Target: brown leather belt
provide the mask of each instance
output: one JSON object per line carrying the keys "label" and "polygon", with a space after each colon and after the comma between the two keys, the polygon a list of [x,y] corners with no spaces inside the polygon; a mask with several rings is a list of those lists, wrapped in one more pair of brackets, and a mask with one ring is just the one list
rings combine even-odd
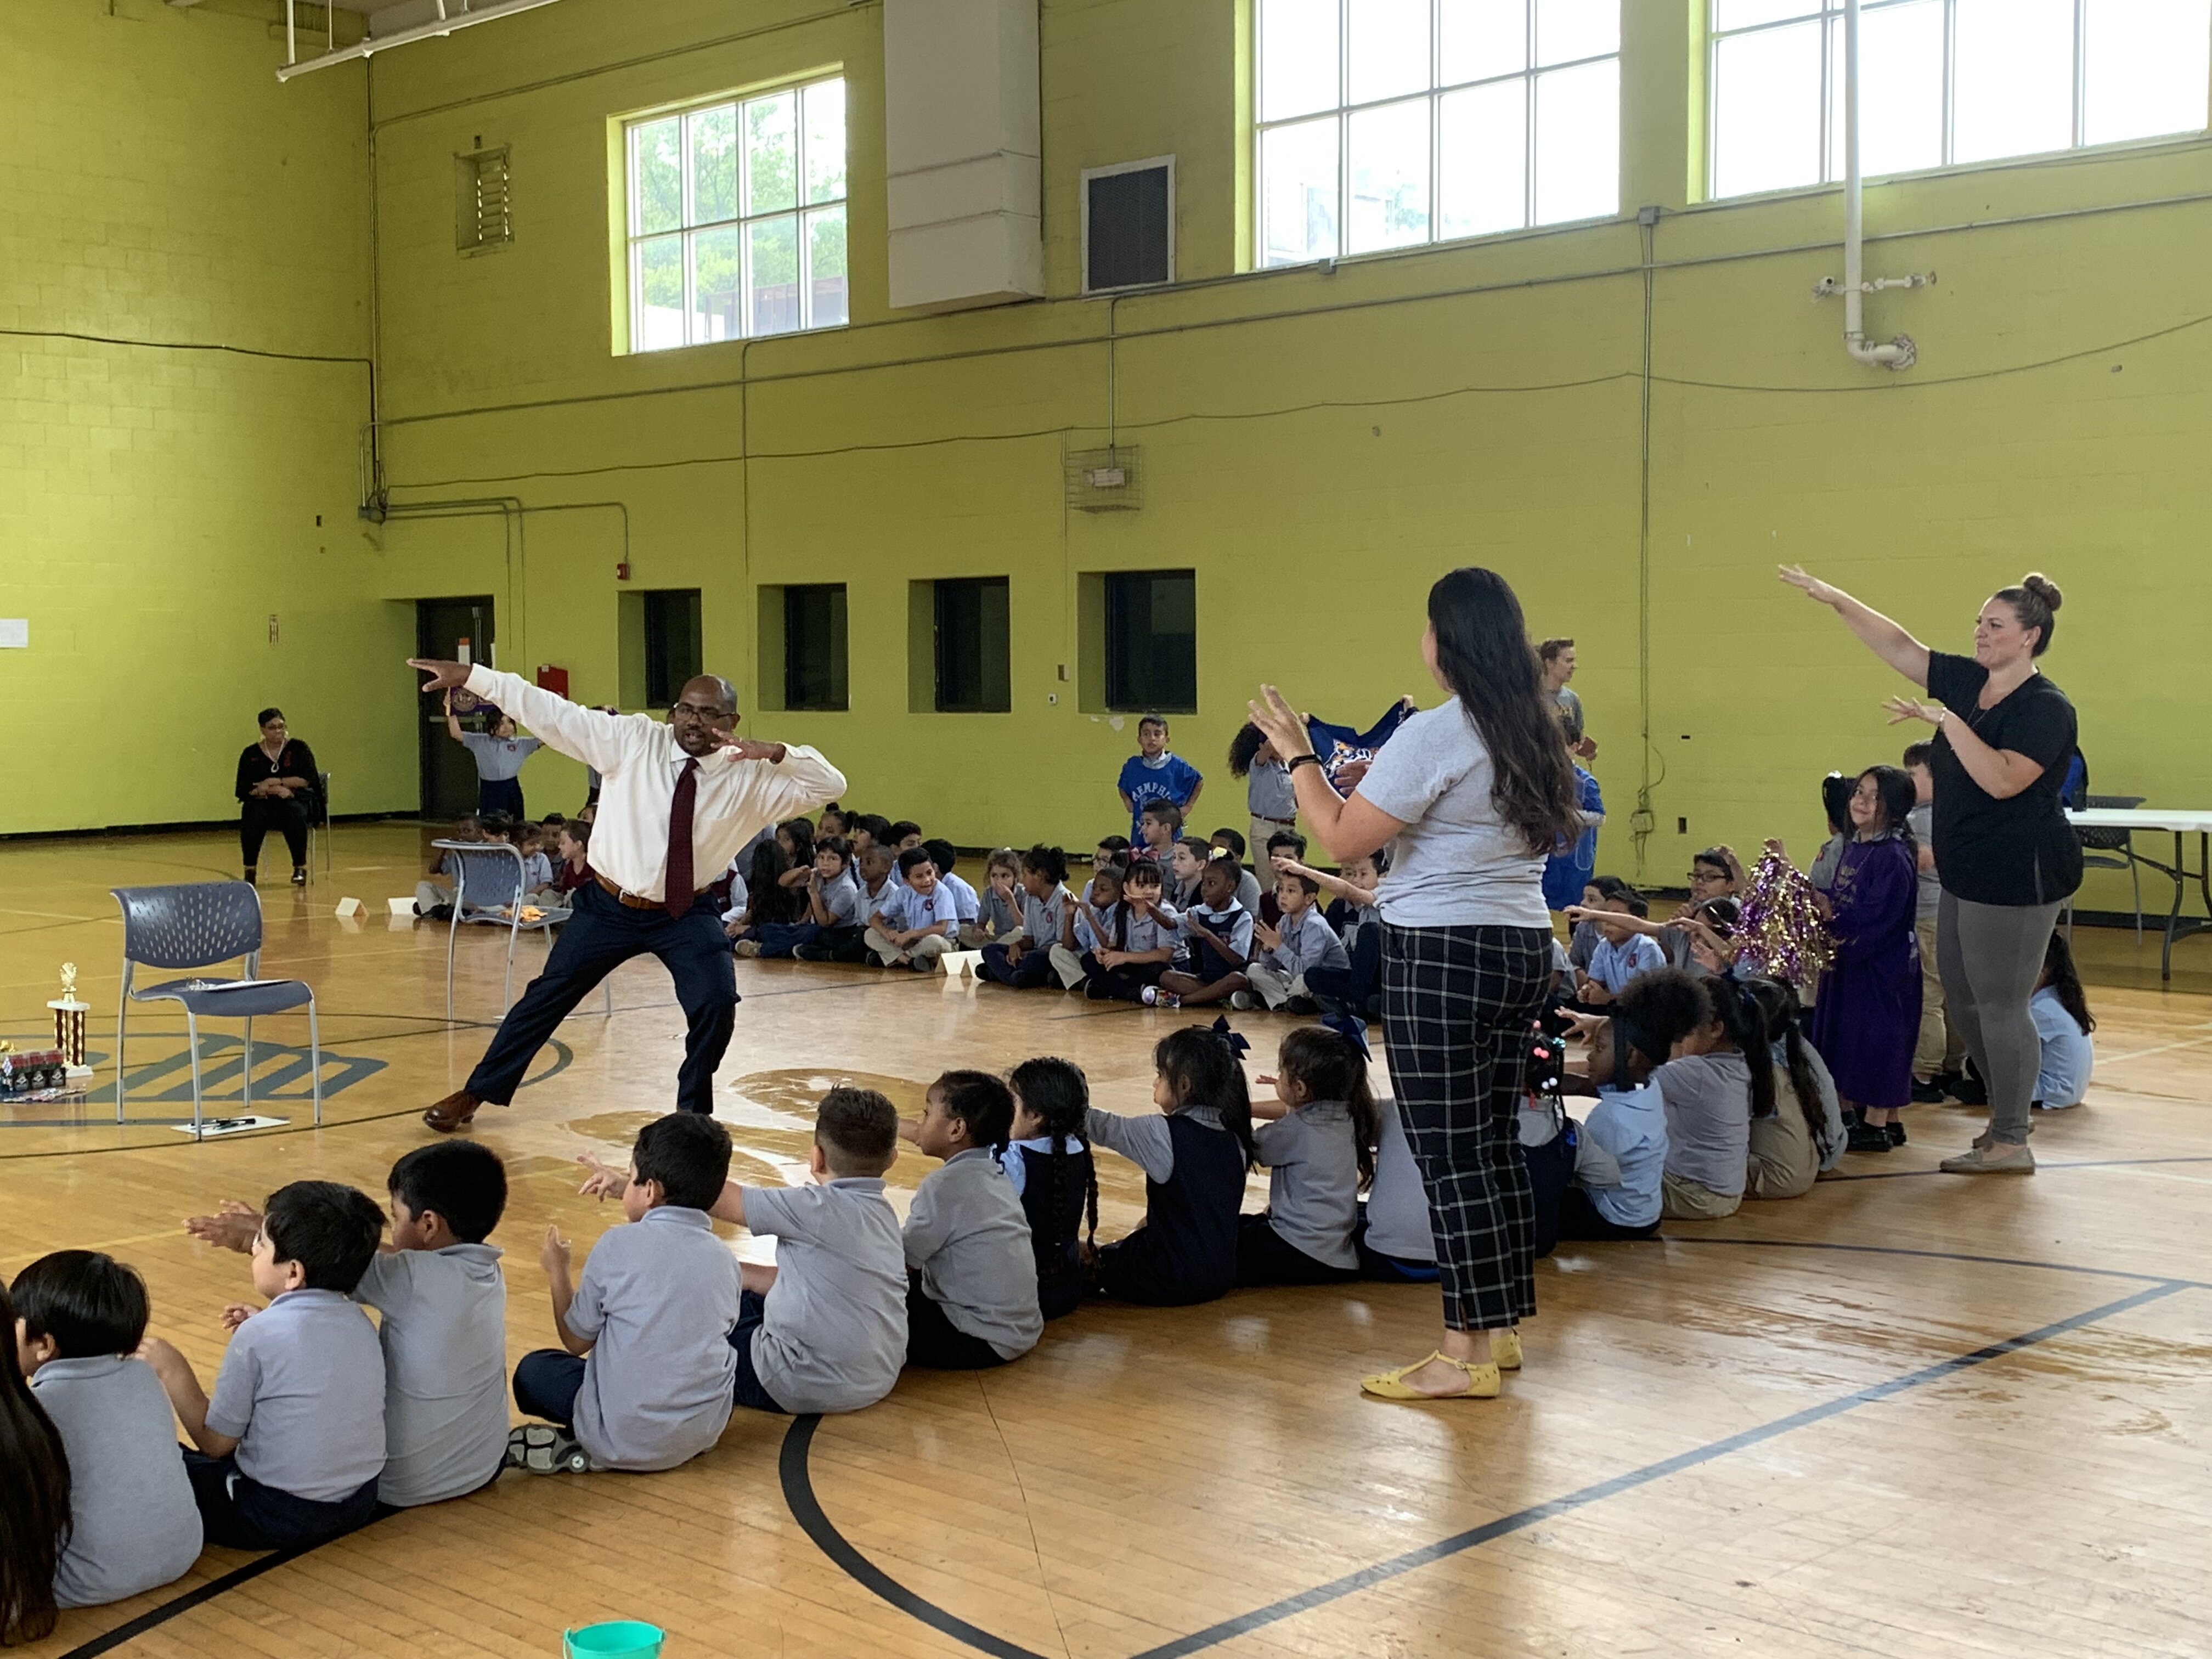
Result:
{"label": "brown leather belt", "polygon": [[[608,894],[626,908],[643,910],[665,908],[665,901],[636,895],[625,890],[602,873],[594,871],[592,874],[599,885]],[[702,888],[698,892],[706,892],[707,889]]]}

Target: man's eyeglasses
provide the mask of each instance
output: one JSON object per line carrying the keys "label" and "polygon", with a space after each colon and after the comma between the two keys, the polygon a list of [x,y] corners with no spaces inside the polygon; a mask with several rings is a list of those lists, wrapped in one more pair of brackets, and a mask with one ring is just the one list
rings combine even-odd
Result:
{"label": "man's eyeglasses", "polygon": [[672,720],[680,714],[696,720],[708,721],[724,716],[726,711],[717,707],[704,707],[686,702],[678,702],[672,706],[670,713]]}

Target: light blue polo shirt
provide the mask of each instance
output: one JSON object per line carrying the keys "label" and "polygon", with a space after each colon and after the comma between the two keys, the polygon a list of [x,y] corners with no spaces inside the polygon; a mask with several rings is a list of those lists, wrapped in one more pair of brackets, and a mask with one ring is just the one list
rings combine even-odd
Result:
{"label": "light blue polo shirt", "polygon": [[235,1329],[222,1364],[204,1419],[209,1429],[236,1439],[238,1471],[259,1484],[313,1502],[334,1504],[380,1478],[386,1458],[385,1421],[386,1368],[377,1332],[362,1310],[335,1289],[303,1289],[283,1293]]}

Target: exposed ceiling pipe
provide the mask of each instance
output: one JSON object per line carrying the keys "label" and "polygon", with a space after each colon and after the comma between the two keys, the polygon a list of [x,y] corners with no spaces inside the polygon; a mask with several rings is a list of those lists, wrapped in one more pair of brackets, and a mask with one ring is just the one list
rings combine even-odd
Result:
{"label": "exposed ceiling pipe", "polygon": [[428,38],[444,36],[470,26],[553,3],[553,0],[494,0],[491,3],[469,9],[465,0],[460,10],[449,10],[447,0],[437,0],[438,17],[434,21],[376,37],[367,37],[352,46],[300,61],[292,43],[295,0],[287,0],[288,62],[275,71],[280,82],[340,63],[368,58],[376,52]]}
{"label": "exposed ceiling pipe", "polygon": [[1917,362],[1917,346],[1910,336],[1900,334],[1885,344],[1869,342],[1864,327],[1864,295],[1886,288],[1917,288],[1935,283],[1936,273],[1913,273],[1903,277],[1866,280],[1863,270],[1863,176],[1860,153],[1861,69],[1860,49],[1860,0],[1845,0],[1844,17],[1845,70],[1844,107],[1845,187],[1844,272],[1841,283],[1826,277],[1814,289],[1816,299],[1841,293],[1845,303],[1844,349],[1857,363],[1902,371]]}

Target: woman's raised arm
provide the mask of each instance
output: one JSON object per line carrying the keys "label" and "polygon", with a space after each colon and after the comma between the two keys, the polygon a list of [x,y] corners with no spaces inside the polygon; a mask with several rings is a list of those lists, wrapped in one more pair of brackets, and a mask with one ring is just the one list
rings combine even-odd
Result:
{"label": "woman's raised arm", "polygon": [[1802,591],[1811,599],[1836,611],[1853,633],[1875,653],[1917,686],[1925,689],[1928,684],[1929,650],[1899,624],[1839,589],[1814,577],[1796,565],[1779,566],[1779,579]]}

